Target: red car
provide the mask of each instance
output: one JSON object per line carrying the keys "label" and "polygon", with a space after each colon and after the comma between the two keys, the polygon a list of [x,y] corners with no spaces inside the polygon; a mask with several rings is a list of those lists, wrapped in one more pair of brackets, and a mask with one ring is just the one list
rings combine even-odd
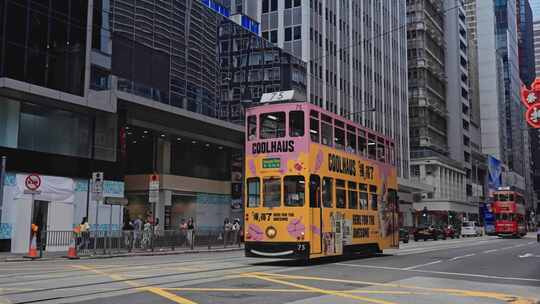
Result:
{"label": "red car", "polygon": [[454,239],[455,238],[459,238],[459,233],[450,225],[448,226],[442,228],[442,229],[444,233],[444,238],[450,238]]}

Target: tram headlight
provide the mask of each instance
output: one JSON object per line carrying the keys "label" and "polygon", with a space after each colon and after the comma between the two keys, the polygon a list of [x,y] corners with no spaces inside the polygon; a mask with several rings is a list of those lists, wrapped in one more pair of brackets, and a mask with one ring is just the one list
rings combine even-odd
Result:
{"label": "tram headlight", "polygon": [[266,231],[265,232],[268,238],[272,239],[277,235],[277,231],[274,227],[270,226],[266,229]]}

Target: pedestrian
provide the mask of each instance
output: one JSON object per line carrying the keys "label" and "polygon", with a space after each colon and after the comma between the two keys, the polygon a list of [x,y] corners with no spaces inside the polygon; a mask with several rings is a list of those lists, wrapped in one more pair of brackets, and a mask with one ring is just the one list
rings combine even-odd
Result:
{"label": "pedestrian", "polygon": [[134,238],[133,243],[134,247],[139,247],[141,242],[143,225],[142,216],[139,215],[133,223],[134,233],[133,232]]}
{"label": "pedestrian", "polygon": [[238,218],[236,218],[232,226],[233,240],[233,244],[237,244],[240,245],[240,232],[241,228],[240,221]]}
{"label": "pedestrian", "polygon": [[151,225],[150,221],[146,220],[143,227],[143,234],[141,243],[141,247],[145,249],[146,249],[150,248],[152,235],[152,223]]}
{"label": "pedestrian", "polygon": [[155,219],[154,228],[154,235],[156,236],[160,236],[161,234],[161,232],[159,224],[159,218],[157,218]]}
{"label": "pedestrian", "polygon": [[195,230],[195,226],[194,221],[192,217],[191,216],[188,220],[187,225],[187,238],[188,244],[191,249],[193,249],[194,245]]}
{"label": "pedestrian", "polygon": [[184,218],[183,217],[180,221],[179,229],[180,231],[180,246],[186,245],[187,247],[187,241],[186,237],[187,233],[187,224]]}
{"label": "pedestrian", "polygon": [[83,217],[83,218],[79,226],[80,236],[79,250],[84,249],[88,249],[89,242],[90,226],[87,217]]}
{"label": "pedestrian", "polygon": [[231,224],[229,219],[227,218],[225,218],[224,223],[224,229],[223,227],[224,235],[224,244],[225,246],[230,242],[231,238],[232,224]]}
{"label": "pedestrian", "polygon": [[124,243],[126,247],[130,252],[133,247],[134,241],[134,239],[133,233],[134,227],[132,220],[126,219],[122,228],[123,233]]}

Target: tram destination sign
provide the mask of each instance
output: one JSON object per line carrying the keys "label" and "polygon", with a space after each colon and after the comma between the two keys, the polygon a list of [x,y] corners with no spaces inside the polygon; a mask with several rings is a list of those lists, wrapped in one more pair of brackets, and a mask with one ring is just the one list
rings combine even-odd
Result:
{"label": "tram destination sign", "polygon": [[281,159],[279,158],[267,158],[262,160],[262,168],[265,169],[279,169],[281,166]]}

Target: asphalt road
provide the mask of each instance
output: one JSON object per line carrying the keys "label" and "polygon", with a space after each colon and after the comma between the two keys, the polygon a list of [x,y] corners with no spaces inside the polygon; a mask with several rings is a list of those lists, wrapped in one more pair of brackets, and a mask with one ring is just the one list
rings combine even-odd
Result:
{"label": "asphalt road", "polygon": [[488,237],[441,241],[413,242],[403,245],[401,249],[388,251],[383,255],[350,259],[325,259],[306,265],[285,261],[250,259],[243,257],[243,252],[216,253],[150,257],[138,257],[69,261],[41,261],[0,264],[0,302],[18,303],[148,304],[177,303],[187,304],[200,303],[246,304],[281,303],[305,304],[310,303],[376,303],[380,304],[403,303],[421,304],[426,303],[512,303],[516,304],[535,303],[540,299],[540,245],[532,235],[522,239],[501,239]]}

